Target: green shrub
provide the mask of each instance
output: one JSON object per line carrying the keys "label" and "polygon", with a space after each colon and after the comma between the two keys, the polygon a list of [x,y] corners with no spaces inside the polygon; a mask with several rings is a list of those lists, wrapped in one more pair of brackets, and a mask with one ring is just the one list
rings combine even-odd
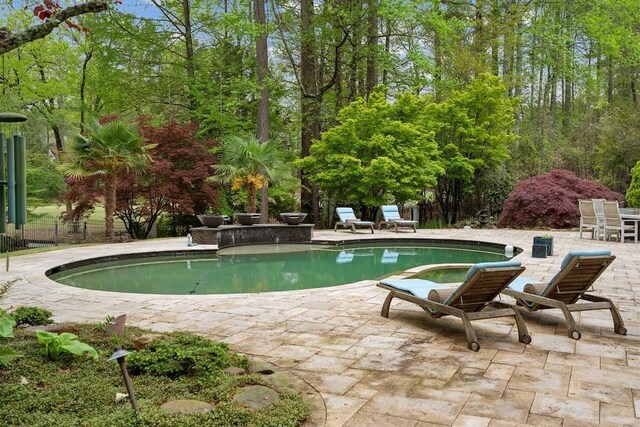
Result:
{"label": "green shrub", "polygon": [[51,320],[52,313],[45,309],[32,306],[23,306],[15,309],[12,313],[12,315],[17,325],[30,325],[34,326],[39,325],[47,325],[51,323],[52,319]]}
{"label": "green shrub", "polygon": [[233,366],[246,366],[246,359],[230,352],[225,343],[216,342],[194,335],[178,335],[178,336],[152,342],[146,349],[131,355],[127,358],[127,366],[132,374],[147,374],[159,376],[166,376],[174,378],[183,375],[197,374],[221,370]]}
{"label": "green shrub", "polygon": [[627,190],[626,195],[626,200],[629,207],[640,208],[640,162],[639,160],[632,169],[632,178],[631,183]]}

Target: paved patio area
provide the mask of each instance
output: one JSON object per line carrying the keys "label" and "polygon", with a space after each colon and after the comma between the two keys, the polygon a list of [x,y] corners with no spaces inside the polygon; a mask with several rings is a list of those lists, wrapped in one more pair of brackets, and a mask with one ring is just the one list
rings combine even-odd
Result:
{"label": "paved patio area", "polygon": [[[52,310],[56,321],[103,321],[106,316],[127,313],[129,324],[159,331],[187,330],[229,343],[234,350],[265,359],[301,377],[321,393],[326,408],[326,426],[500,426],[535,425],[547,426],[640,425],[640,244],[580,240],[575,232],[553,232],[556,255],[545,259],[530,258],[531,238],[540,232],[501,230],[419,230],[417,234],[387,232],[365,233],[316,231],[313,237],[321,240],[381,237],[463,239],[512,244],[526,250],[518,257],[527,268],[525,275],[550,280],[568,251],[610,248],[617,258],[596,284],[596,290],[613,299],[619,307],[629,335],[615,335],[609,311],[596,311],[577,314],[583,337],[578,342],[568,338],[561,314],[554,310],[524,315],[533,341],[528,346],[518,342],[514,321],[499,319],[475,323],[482,349],[477,353],[467,350],[463,327],[458,319],[430,319],[414,304],[394,300],[389,320],[379,315],[386,292],[367,281],[326,289],[243,295],[168,296],[111,293],[78,289],[57,284],[43,276],[47,269],[66,262],[112,254],[162,250],[187,250],[185,238],[66,249],[59,251],[11,258],[10,272],[0,271],[0,282],[18,279],[0,306],[36,305]],[[191,250],[211,249],[203,245]]]}

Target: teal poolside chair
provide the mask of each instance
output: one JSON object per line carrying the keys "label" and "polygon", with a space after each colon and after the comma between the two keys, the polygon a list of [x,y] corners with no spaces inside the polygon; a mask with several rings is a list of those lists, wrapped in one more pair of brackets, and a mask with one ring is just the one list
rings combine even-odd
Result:
{"label": "teal poolside chair", "polygon": [[339,225],[345,228],[350,228],[354,234],[356,232],[356,228],[370,228],[372,235],[374,232],[374,223],[369,221],[362,221],[356,217],[352,208],[346,207],[336,207],[336,213],[339,218],[334,227],[334,231],[337,231],[337,228]]}
{"label": "teal poolside chair", "polygon": [[394,228],[397,233],[399,227],[412,228],[415,234],[416,230],[417,221],[410,220],[406,220],[402,218],[396,205],[383,205],[381,209],[383,220],[379,224],[379,231],[383,225],[388,228],[392,225]]}
{"label": "teal poolside chair", "polygon": [[[566,320],[568,328],[568,336],[576,340],[580,339],[581,335],[576,322],[571,313],[580,311],[610,309],[614,324],[614,330],[616,334],[626,335],[627,331],[618,310],[610,299],[586,293],[592,289],[593,284],[607,268],[615,258],[608,249],[599,251],[577,251],[568,253],[562,262],[560,271],[547,283],[527,277],[519,277],[514,281],[502,292],[515,298],[517,302],[528,310],[533,311],[552,308],[557,308],[561,310]],[[587,303],[578,303],[579,300],[587,301]]]}
{"label": "teal poolside chair", "polygon": [[[389,291],[382,308],[381,315],[388,318],[390,305],[393,298],[398,298],[418,305],[429,315],[434,318],[438,318],[448,315],[459,317],[463,322],[469,350],[477,351],[481,348],[471,321],[485,319],[509,316],[514,316],[518,330],[519,341],[526,344],[532,341],[518,307],[493,300],[524,270],[519,261],[508,261],[506,262],[482,263],[473,265],[468,271],[463,283],[456,287],[451,287],[420,279],[385,279],[376,285]],[[493,309],[483,310],[491,305]]]}

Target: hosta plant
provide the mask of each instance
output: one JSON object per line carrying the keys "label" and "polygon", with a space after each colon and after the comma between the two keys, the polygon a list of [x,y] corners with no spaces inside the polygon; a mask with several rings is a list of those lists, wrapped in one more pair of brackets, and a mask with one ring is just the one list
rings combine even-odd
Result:
{"label": "hosta plant", "polygon": [[[11,338],[14,336],[13,331],[16,323],[12,316],[0,308],[0,338]],[[10,347],[2,345],[4,346],[0,346],[0,368],[6,367],[15,359],[22,355]]]}
{"label": "hosta plant", "polygon": [[12,316],[4,310],[0,309],[0,338],[10,338],[14,337],[13,329],[16,325],[16,323]]}
{"label": "hosta plant", "polygon": [[37,331],[36,334],[39,342],[43,344],[44,348],[43,353],[52,360],[57,360],[66,354],[71,354],[80,356],[86,353],[95,359],[98,359],[98,353],[94,348],[78,340],[76,335],[69,333],[63,333],[59,334],[45,331]]}

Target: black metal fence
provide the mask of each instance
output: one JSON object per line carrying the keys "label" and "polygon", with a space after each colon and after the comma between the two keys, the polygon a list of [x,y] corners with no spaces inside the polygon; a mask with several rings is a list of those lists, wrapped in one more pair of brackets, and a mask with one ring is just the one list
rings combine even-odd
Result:
{"label": "black metal fence", "polygon": [[[7,229],[5,233],[0,235],[0,252],[9,252],[24,249],[47,246],[56,246],[60,244],[87,243],[97,243],[105,241],[105,221],[95,220],[66,221],[54,216],[31,216],[27,215],[27,224],[17,230],[13,224],[7,224]],[[116,239],[125,240],[128,236],[124,224],[115,220]]]}

